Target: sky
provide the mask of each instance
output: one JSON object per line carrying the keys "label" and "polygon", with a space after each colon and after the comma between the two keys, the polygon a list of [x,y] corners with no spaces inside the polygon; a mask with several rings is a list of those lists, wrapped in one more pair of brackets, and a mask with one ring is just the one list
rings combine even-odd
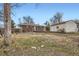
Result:
{"label": "sky", "polygon": [[44,4],[41,3],[37,4],[30,3],[26,4],[20,4],[19,3],[20,7],[16,7],[12,9],[12,13],[13,12],[15,16],[12,16],[12,17],[16,24],[20,23],[19,22],[18,18],[19,19],[20,17],[22,22],[22,17],[25,16],[31,16],[32,19],[33,17],[34,22],[37,24],[42,24],[46,22],[44,21],[49,21],[51,17],[52,17],[58,12],[63,13],[63,21],[74,19],[79,19],[79,4],[74,3],[76,4],[72,3],[74,4],[69,3],[71,4],[65,3],[42,3]]}

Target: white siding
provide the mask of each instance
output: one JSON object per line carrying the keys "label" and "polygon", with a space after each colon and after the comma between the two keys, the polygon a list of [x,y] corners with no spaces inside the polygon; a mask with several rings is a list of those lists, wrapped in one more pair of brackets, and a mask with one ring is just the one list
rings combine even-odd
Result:
{"label": "white siding", "polygon": [[66,32],[77,32],[78,28],[77,30],[77,26],[75,22],[71,21],[67,22],[66,22],[64,27]]}
{"label": "white siding", "polygon": [[[65,32],[77,32],[78,31],[77,24],[76,23],[72,21],[69,21],[63,24],[56,25],[52,26],[50,26],[50,31],[54,32],[58,32],[59,29],[64,29]],[[56,27],[59,26],[59,28]]]}
{"label": "white siding", "polygon": [[[58,25],[52,26],[50,27],[50,31],[56,32],[60,29],[63,29],[64,28],[64,24],[60,24]],[[57,28],[58,27],[60,28]]]}
{"label": "white siding", "polygon": [[57,31],[56,26],[51,26],[50,29],[50,31],[56,32]]}

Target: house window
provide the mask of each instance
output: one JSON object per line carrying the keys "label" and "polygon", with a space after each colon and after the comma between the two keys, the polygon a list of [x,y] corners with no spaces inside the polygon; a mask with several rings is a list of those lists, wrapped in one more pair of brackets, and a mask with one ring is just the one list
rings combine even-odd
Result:
{"label": "house window", "polygon": [[58,29],[59,29],[59,26],[55,27]]}

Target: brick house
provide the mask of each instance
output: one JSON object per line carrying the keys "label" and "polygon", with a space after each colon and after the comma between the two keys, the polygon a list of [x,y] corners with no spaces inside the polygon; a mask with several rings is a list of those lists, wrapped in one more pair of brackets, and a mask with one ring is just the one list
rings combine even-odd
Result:
{"label": "brick house", "polygon": [[41,25],[33,24],[21,24],[20,27],[22,28],[22,32],[42,32],[46,31],[46,27]]}

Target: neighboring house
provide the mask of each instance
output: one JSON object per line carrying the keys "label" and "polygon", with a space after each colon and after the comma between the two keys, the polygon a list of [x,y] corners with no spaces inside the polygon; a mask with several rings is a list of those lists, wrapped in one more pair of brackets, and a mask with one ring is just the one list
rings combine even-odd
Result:
{"label": "neighboring house", "polygon": [[42,32],[46,31],[46,27],[41,25],[35,24],[21,24],[20,27],[22,28],[22,32]]}
{"label": "neighboring house", "polygon": [[69,20],[69,21],[62,22],[60,23],[54,24],[50,26],[50,31],[53,32],[79,32],[79,22],[73,20]]}

